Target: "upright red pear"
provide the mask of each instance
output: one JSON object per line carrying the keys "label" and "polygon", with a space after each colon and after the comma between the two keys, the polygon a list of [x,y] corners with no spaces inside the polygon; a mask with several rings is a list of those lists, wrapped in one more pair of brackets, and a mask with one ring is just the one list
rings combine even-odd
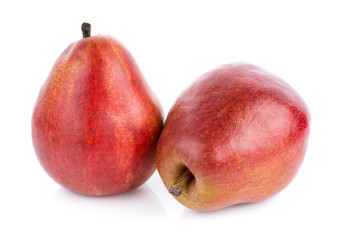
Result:
{"label": "upright red pear", "polygon": [[236,204],[259,201],[274,195],[287,186],[295,176],[302,162],[306,150],[309,133],[310,119],[307,107],[299,95],[283,80],[263,69],[253,65],[240,63],[224,65],[203,75],[181,94],[169,113],[157,147],[156,160],[157,168],[164,183],[174,197],[181,203],[190,208],[203,211],[215,210]]}
{"label": "upright red pear", "polygon": [[32,131],[33,143],[37,156],[46,172],[57,182],[64,187],[81,194],[97,196],[114,194],[134,189],[143,184],[155,171],[155,151],[157,142],[163,126],[163,121],[160,106],[147,85],[134,59],[125,47],[111,36],[90,36],[91,26],[84,22],[82,29],[84,38],[68,46],[57,60],[47,80],[42,87],[34,109],[32,121]]}

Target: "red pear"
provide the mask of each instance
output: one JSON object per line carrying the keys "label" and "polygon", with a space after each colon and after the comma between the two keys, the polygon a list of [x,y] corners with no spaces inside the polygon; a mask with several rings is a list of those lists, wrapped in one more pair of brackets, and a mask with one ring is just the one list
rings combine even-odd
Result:
{"label": "red pear", "polygon": [[303,160],[306,149],[309,132],[310,120],[308,109],[299,95],[285,82],[276,76],[259,67],[248,64],[237,63],[223,66],[203,75],[181,94],[169,113],[158,143],[156,155],[156,166],[165,185],[178,201],[189,208],[204,211],[214,210],[241,203],[256,202],[270,197],[284,189],[292,180],[296,174]]}
{"label": "red pear", "polygon": [[72,191],[82,194],[97,196],[114,194],[134,189],[143,184],[155,171],[155,152],[158,139],[162,129],[163,123],[160,106],[147,85],[134,59],[125,47],[111,36],[90,36],[90,24],[83,23],[82,28],[84,38],[68,46],[57,60],[47,80],[42,87],[34,111],[32,121],[32,132],[33,142],[37,157],[45,170],[56,182]]}

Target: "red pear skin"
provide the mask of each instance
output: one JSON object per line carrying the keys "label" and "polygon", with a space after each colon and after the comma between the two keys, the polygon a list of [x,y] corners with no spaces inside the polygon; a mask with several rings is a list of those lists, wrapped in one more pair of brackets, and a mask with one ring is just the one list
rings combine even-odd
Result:
{"label": "red pear skin", "polygon": [[306,105],[297,93],[284,81],[263,69],[250,64],[237,63],[222,66],[203,75],[181,94],[169,113],[158,143],[156,155],[156,166],[165,185],[178,201],[187,207],[202,211],[216,210],[236,204],[254,202],[268,198],[284,189],[292,180],[296,174],[303,160],[307,145],[310,123],[310,116]]}
{"label": "red pear skin", "polygon": [[119,193],[134,189],[143,184],[155,171],[155,153],[157,142],[163,126],[163,120],[160,106],[147,85],[134,59],[125,47],[111,36],[94,36],[90,37],[84,34],[84,38],[68,46],[57,60],[47,80],[42,87],[34,109],[32,121],[32,130],[33,144],[39,161],[48,174],[58,183],[68,189],[77,193],[94,196],[99,196]]}

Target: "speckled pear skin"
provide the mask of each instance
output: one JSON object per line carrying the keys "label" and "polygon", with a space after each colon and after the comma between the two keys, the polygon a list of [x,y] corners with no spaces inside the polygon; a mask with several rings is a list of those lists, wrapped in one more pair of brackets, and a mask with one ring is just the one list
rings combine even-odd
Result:
{"label": "speckled pear skin", "polygon": [[155,153],[157,142],[163,126],[163,120],[160,106],[145,81],[134,59],[125,47],[115,39],[109,36],[97,36],[84,38],[68,46],[57,60],[48,78],[42,87],[34,109],[32,121],[32,131],[33,143],[38,159],[45,170],[56,182],[72,191],[82,194],[94,196],[99,196],[119,193],[134,189],[143,184],[155,171]]}
{"label": "speckled pear skin", "polygon": [[241,203],[256,202],[270,197],[284,189],[292,180],[296,174],[303,160],[307,145],[310,128],[310,115],[306,105],[298,94],[285,82],[276,76],[259,67],[249,64],[237,63],[222,66],[203,75],[181,94],[169,113],[158,143],[156,155],[156,166],[167,190],[187,168],[195,176],[185,186],[181,195],[175,198],[186,207],[202,211],[210,211]]}

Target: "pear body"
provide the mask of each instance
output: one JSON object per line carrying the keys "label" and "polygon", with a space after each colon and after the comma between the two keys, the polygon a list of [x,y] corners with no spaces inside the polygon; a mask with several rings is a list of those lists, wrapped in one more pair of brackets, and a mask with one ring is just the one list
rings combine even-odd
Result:
{"label": "pear body", "polygon": [[236,63],[222,66],[205,74],[198,79],[181,94],[170,111],[167,118],[157,146],[156,161],[158,171],[166,187],[170,189],[173,185],[185,172],[190,171],[192,175],[183,186],[182,193],[174,197],[182,204],[190,208],[203,211],[214,210],[241,203],[256,202],[270,197],[279,192],[289,184],[296,174],[302,162],[307,146],[310,122],[310,116],[307,107],[299,95],[288,84],[278,77],[259,67],[250,64]]}
{"label": "pear body", "polygon": [[125,47],[112,37],[100,35],[81,39],[67,47],[55,63],[48,78],[41,89],[34,110],[32,120],[32,133],[33,143],[37,157],[45,170],[56,182],[72,191],[82,194],[94,196],[108,195],[127,191],[136,188],[144,183],[155,172],[155,152],[157,141],[163,126],[161,108],[145,81],[134,59]]}

